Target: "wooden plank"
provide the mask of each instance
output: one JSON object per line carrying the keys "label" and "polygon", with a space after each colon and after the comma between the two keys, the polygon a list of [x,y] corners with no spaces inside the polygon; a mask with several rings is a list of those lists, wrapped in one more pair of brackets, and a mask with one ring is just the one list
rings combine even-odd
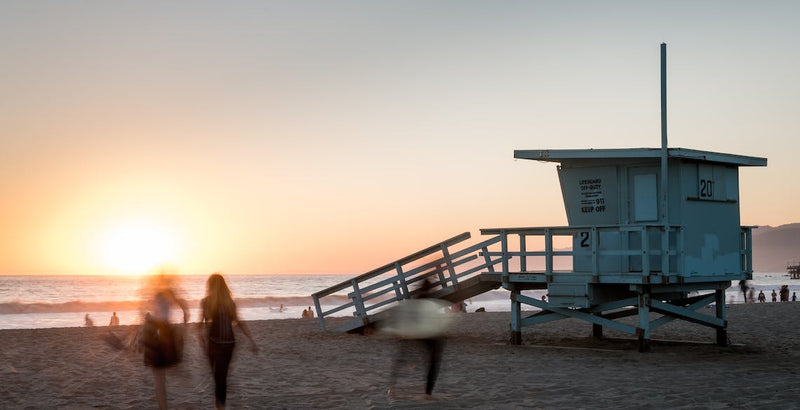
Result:
{"label": "wooden plank", "polygon": [[320,302],[318,298],[313,298],[313,302],[315,306],[315,309],[317,313],[317,319],[322,330],[325,331],[326,329],[326,325]]}
{"label": "wooden plank", "polygon": [[352,301],[347,303],[331,309],[327,311],[323,312],[322,317],[329,316],[340,311],[344,310],[348,308],[353,308],[356,306],[355,305]]}
{"label": "wooden plank", "polygon": [[[701,308],[706,306],[715,301],[716,297],[716,293],[711,293],[713,294],[701,295],[687,299],[688,305],[683,309],[687,309],[693,311]],[[674,320],[682,318],[666,315],[662,317],[651,322],[651,328],[655,329]]]}
{"label": "wooden plank", "polygon": [[[650,300],[650,306],[652,310],[663,314],[674,316],[680,319],[694,323],[710,327],[719,328],[725,327],[725,321],[719,318],[712,316],[701,314],[690,309],[681,307],[655,300]],[[716,295],[711,295],[713,299]]]}
{"label": "wooden plank", "polygon": [[600,316],[593,315],[583,310],[575,310],[571,309],[550,307],[547,303],[537,299],[522,295],[513,298],[519,302],[538,307],[563,316],[575,318],[592,323],[618,330],[627,333],[636,334],[636,328],[631,326],[613,321]]}
{"label": "wooden plank", "polygon": [[638,298],[636,297],[632,297],[604,303],[595,306],[591,308],[591,312],[600,312],[618,309],[629,306],[636,306]]}

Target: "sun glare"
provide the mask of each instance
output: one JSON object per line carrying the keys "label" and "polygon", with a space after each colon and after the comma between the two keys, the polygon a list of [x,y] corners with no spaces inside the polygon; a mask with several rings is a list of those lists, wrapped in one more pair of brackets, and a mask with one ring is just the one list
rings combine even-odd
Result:
{"label": "sun glare", "polygon": [[174,233],[163,227],[145,222],[125,222],[109,228],[104,235],[100,238],[99,247],[100,258],[105,266],[123,273],[142,273],[160,264],[176,262],[177,245]]}

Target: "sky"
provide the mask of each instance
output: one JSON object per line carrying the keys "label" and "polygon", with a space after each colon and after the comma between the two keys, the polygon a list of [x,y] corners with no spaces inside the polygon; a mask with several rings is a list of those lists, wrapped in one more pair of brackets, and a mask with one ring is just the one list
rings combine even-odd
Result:
{"label": "sky", "polygon": [[480,228],[567,225],[555,164],[513,159],[514,149],[659,147],[660,143],[660,42],[668,43],[668,145],[769,158],[769,166],[740,169],[741,222],[745,225],[777,225],[799,221],[800,191],[794,178],[800,144],[800,81],[800,2],[634,1],[227,1],[23,1],[0,2],[0,274],[54,273],[63,274],[139,271],[152,261],[166,259],[184,273],[362,273],[467,230],[478,240]]}

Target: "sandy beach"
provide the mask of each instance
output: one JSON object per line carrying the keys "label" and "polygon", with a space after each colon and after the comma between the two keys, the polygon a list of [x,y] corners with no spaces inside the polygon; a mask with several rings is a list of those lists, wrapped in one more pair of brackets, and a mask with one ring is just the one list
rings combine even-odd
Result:
{"label": "sandy beach", "polygon": [[[229,384],[228,409],[427,408],[535,408],[554,409],[631,408],[716,409],[727,408],[800,408],[800,319],[800,302],[733,305],[728,310],[730,347],[714,346],[714,330],[683,322],[673,322],[655,331],[651,352],[639,353],[632,337],[605,329],[606,340],[591,339],[591,325],[570,319],[523,329],[523,346],[508,345],[508,313],[461,313],[449,333],[440,374],[432,400],[424,400],[423,366],[403,368],[394,396],[387,395],[389,372],[398,344],[390,337],[321,332],[315,319],[268,320],[248,322],[262,352],[254,356],[243,341],[235,353]],[[1,407],[17,409],[74,408],[142,409],[155,408],[151,371],[143,365],[141,354],[111,348],[102,338],[110,331],[123,335],[135,328],[90,327],[0,331],[2,351],[0,378]],[[213,409],[213,381],[190,324],[183,363],[167,372],[169,406],[178,409]]]}

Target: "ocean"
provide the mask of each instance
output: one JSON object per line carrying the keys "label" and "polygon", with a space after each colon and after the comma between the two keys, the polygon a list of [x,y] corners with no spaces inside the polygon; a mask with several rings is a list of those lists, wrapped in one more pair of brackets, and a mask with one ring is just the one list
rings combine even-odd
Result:
{"label": "ocean", "polygon": [[[28,329],[84,326],[87,313],[95,326],[108,326],[112,312],[116,311],[122,325],[133,325],[143,323],[141,307],[143,276],[88,276],[0,276],[0,329]],[[349,279],[349,275],[227,275],[226,279],[236,301],[242,320],[256,320],[300,318],[303,310],[313,305],[310,294]],[[199,315],[199,301],[204,297],[206,275],[178,276],[178,288],[181,296],[190,304],[190,322],[196,322]],[[791,292],[800,291],[800,280],[791,280],[783,273],[755,273],[752,283],[757,292],[762,289],[770,302],[772,289],[778,291],[781,285],[788,284]],[[508,292],[501,289],[485,293],[467,301],[469,312],[481,307],[489,311],[509,311]],[[743,299],[737,283],[726,291],[726,299],[733,303],[741,303]],[[538,299],[545,291],[530,291],[525,293]],[[346,292],[341,292],[340,300],[344,300]],[[334,306],[322,306],[326,311]]]}

